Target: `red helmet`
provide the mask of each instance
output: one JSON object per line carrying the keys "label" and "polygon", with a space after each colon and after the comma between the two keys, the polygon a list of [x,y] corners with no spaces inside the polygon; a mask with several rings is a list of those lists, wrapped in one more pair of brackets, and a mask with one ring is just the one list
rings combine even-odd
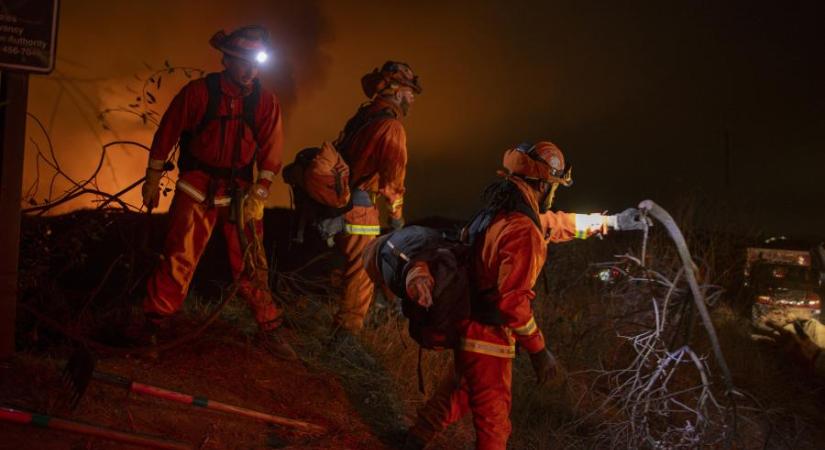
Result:
{"label": "red helmet", "polygon": [[364,94],[369,98],[381,93],[393,92],[402,87],[410,87],[416,95],[422,93],[422,88],[417,77],[407,63],[392,61],[386,61],[380,70],[377,68],[362,77],[361,81]]}
{"label": "red helmet", "polygon": [[247,60],[254,63],[261,64],[266,62],[269,58],[269,48],[270,44],[268,31],[262,27],[253,25],[240,28],[227,35],[223,30],[216,32],[209,41],[212,46],[225,54]]}
{"label": "red helmet", "polygon": [[572,167],[565,167],[564,155],[556,145],[548,141],[541,141],[535,144],[524,143],[506,151],[503,158],[503,165],[510,174],[520,176],[527,179],[537,180],[560,184],[566,187],[572,185]]}

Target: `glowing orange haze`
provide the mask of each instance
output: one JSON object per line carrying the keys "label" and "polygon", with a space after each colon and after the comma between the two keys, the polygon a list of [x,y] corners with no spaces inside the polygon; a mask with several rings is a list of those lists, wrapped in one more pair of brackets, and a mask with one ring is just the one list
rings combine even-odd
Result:
{"label": "glowing orange haze", "polygon": [[[285,111],[285,163],[300,149],[333,139],[364,98],[359,85],[360,76],[389,59],[410,62],[425,86],[406,120],[409,156],[406,206],[408,219],[435,214],[466,218],[476,206],[481,188],[493,178],[504,149],[519,142],[549,138],[559,144],[575,167],[576,186],[558,194],[558,207],[580,212],[622,209],[650,196],[667,205],[696,188],[741,208],[746,223],[777,222],[785,231],[790,225],[820,232],[825,226],[825,213],[809,214],[823,195],[822,183],[815,183],[823,166],[822,138],[818,99],[823,98],[821,51],[808,37],[823,34],[814,13],[768,5],[754,6],[753,17],[786,16],[778,42],[754,20],[737,21],[742,8],[722,2],[708,9],[685,3],[628,6],[621,2],[602,2],[598,7],[577,2],[431,2],[250,0],[246,1],[161,0],[125,1],[75,0],[62,3],[57,69],[51,77],[32,76],[29,108],[49,129],[62,167],[77,180],[89,175],[98,160],[100,144],[116,139],[133,139],[149,145],[154,129],[123,113],[109,116],[111,131],[103,130],[96,118],[101,110],[132,104],[141,85],[134,77],[150,73],[143,63],[160,68],[164,63],[220,71],[220,55],[206,43],[215,31],[257,22],[270,28],[276,48],[272,68],[261,77],[279,95]],[[139,178],[145,166],[146,152],[133,148],[113,148],[99,179],[101,189],[113,192]],[[30,120],[24,191],[34,180],[36,146],[47,152],[43,135]],[[780,177],[768,184],[747,174],[761,173],[781,147],[784,169],[795,176]],[[165,74],[155,108],[160,114],[186,78]],[[725,184],[724,130],[731,136],[731,183]],[[280,180],[275,184],[273,204],[287,205],[289,192]],[[48,183],[41,179],[38,201],[47,196]],[[88,198],[65,207],[89,206]],[[137,189],[125,200],[139,202]]]}
{"label": "glowing orange haze", "polygon": [[[473,94],[503,84],[510,72],[487,72],[482,83],[472,67],[484,66],[489,53],[504,55],[507,50],[484,32],[485,22],[451,23],[449,11],[433,6],[429,12],[399,5],[397,15],[430,16],[434,27],[450,28],[450,33],[402,33],[388,16],[369,4],[351,5],[278,2],[259,0],[240,3],[221,2],[205,5],[199,1],[96,2],[91,0],[78,0],[62,5],[57,69],[51,76],[32,78],[29,110],[49,129],[61,167],[76,180],[88,177],[97,163],[102,143],[118,140],[133,140],[149,145],[155,128],[133,115],[115,112],[105,116],[109,130],[104,129],[97,117],[102,110],[133,104],[143,84],[135,75],[145,80],[151,72],[144,63],[161,69],[166,59],[173,65],[220,70],[220,55],[206,43],[218,28],[230,29],[246,23],[265,23],[272,32],[276,47],[273,68],[261,78],[279,94],[285,108],[286,144],[284,159],[287,163],[298,150],[335,137],[347,118],[364,99],[359,83],[360,76],[387,59],[407,60],[422,78],[425,88],[407,121],[411,166],[420,166],[429,159],[438,158],[441,169],[465,164],[449,149],[487,146],[475,130],[494,128],[503,108],[517,109],[517,95],[490,109],[485,96]],[[110,147],[107,161],[98,179],[101,190],[115,192],[143,176],[146,152],[134,146]],[[47,155],[46,139],[31,120],[27,130],[31,141],[27,149],[24,192],[35,179],[36,142]],[[153,109],[162,114],[175,92],[187,81],[181,72],[162,75],[162,84]],[[417,204],[425,205],[441,195],[430,177],[441,172],[411,174],[410,185],[419,184]],[[469,166],[485,166],[477,172],[491,175],[505,141],[486,154],[474,155]],[[288,205],[288,190],[282,182],[275,184],[272,205]],[[91,196],[58,207],[55,212],[91,206]],[[50,173],[41,164],[40,188],[36,196],[38,202],[47,197],[48,184],[42,175]],[[139,203],[139,188],[124,197],[127,202]],[[69,185],[59,179],[54,192],[63,192]],[[167,209],[171,195],[162,202],[160,210]],[[472,50],[481,44],[486,54]],[[470,184],[468,196],[478,189]],[[461,8],[456,6],[451,13],[460,14]],[[468,134],[479,140],[467,142]]]}

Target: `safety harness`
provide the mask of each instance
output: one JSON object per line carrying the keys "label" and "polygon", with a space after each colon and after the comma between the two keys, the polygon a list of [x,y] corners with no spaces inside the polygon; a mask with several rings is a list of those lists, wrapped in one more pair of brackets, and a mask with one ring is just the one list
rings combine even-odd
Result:
{"label": "safety harness", "polygon": [[[353,149],[353,144],[357,135],[364,129],[371,124],[379,120],[397,118],[396,114],[389,108],[385,108],[374,112],[369,112],[370,103],[365,103],[360,106],[356,114],[348,121],[336,140],[333,144],[349,166],[352,167],[357,155],[352,153]],[[358,179],[352,179],[350,185],[352,189],[352,200],[354,206],[364,206],[369,207],[374,205],[374,195],[357,187],[369,179],[373,174],[369,175],[365,175]]]}
{"label": "safety harness", "polygon": [[[524,215],[530,219],[540,232],[542,228],[539,217],[519,192],[514,188],[510,195],[510,201],[506,208],[499,206],[490,206],[483,208],[474,215],[465,229],[462,233],[462,240],[474,250],[470,254],[476,254],[476,246],[483,242],[484,236],[495,218],[501,211],[511,211]],[[504,321],[493,300],[498,292],[497,286],[490,286],[486,287],[480,286],[475,269],[471,271],[471,319],[486,325],[503,325]],[[512,182],[504,181],[513,187]]]}
{"label": "safety harness", "polygon": [[251,183],[253,176],[253,171],[258,149],[257,143],[251,159],[244,164],[240,164],[240,152],[243,127],[239,128],[236,138],[236,142],[233,150],[231,167],[216,167],[208,164],[197,158],[192,151],[193,142],[213,120],[220,120],[220,142],[222,146],[225,141],[226,123],[231,120],[241,120],[252,132],[253,136],[257,136],[257,127],[255,121],[255,115],[261,95],[260,82],[256,78],[253,83],[252,92],[244,97],[242,110],[240,115],[219,115],[219,108],[223,95],[220,85],[221,73],[210,73],[205,78],[208,96],[206,111],[200,121],[192,131],[186,131],[182,134],[179,142],[180,152],[178,164],[181,173],[196,170],[209,174],[210,179],[204,201],[207,206],[214,207],[218,182],[222,180],[228,181],[234,199],[237,195],[236,179],[240,178]]}

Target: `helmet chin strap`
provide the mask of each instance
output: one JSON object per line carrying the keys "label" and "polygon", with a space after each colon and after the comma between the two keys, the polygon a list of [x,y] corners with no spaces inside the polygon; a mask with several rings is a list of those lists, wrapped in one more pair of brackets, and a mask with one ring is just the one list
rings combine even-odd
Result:
{"label": "helmet chin strap", "polygon": [[551,183],[550,187],[545,194],[539,204],[539,212],[542,213],[549,211],[553,203],[556,191],[560,183]]}

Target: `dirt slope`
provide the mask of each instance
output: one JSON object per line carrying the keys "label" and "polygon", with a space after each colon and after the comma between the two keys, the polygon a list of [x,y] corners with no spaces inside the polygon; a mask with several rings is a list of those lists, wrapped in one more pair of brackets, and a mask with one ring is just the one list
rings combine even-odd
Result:
{"label": "dirt slope", "polygon": [[[100,360],[98,370],[121,374],[134,380],[204,396],[210,399],[244,406],[273,414],[307,421],[327,427],[329,431],[321,436],[308,436],[287,428],[275,427],[242,418],[128,393],[122,390],[92,382],[77,409],[72,413],[60,406],[60,399],[68,392],[60,387],[59,372],[64,360],[21,354],[0,365],[0,397],[2,404],[106,425],[117,429],[159,435],[191,443],[202,449],[248,449],[271,448],[310,449],[377,449],[388,448],[378,440],[353,407],[343,387],[333,373],[300,362],[290,363],[276,360],[227,326],[217,325],[201,338],[155,360],[117,358]],[[57,431],[0,423],[0,449],[121,449],[124,445]]]}

